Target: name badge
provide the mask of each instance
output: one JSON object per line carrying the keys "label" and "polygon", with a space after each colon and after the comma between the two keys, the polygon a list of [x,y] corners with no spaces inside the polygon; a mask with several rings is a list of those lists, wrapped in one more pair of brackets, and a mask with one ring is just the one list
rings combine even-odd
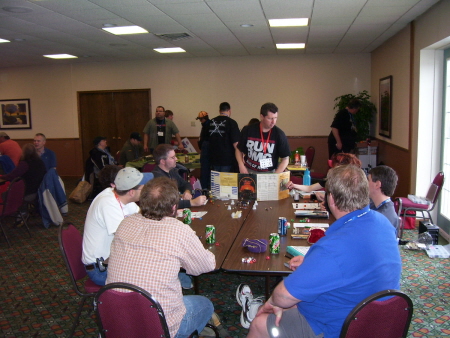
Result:
{"label": "name badge", "polygon": [[272,158],[264,158],[260,160],[260,165],[261,169],[265,169],[271,167],[272,167]]}
{"label": "name badge", "polygon": [[162,136],[164,136],[164,133],[162,131],[158,131],[157,135],[161,137]]}

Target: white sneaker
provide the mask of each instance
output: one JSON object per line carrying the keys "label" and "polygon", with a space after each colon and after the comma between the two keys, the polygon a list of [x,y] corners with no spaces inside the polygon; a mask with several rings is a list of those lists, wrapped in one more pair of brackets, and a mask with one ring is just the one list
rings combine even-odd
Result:
{"label": "white sneaker", "polygon": [[244,303],[245,305],[245,300],[249,298],[249,296],[252,300],[253,298],[252,292],[248,284],[240,284],[237,289],[236,292],[236,299],[239,305],[242,306]]}
{"label": "white sneaker", "polygon": [[240,322],[243,327],[247,329],[249,328],[252,321],[255,317],[258,311],[260,306],[264,305],[264,297],[256,297],[258,298],[251,299],[247,299],[245,305],[244,303],[240,318]]}

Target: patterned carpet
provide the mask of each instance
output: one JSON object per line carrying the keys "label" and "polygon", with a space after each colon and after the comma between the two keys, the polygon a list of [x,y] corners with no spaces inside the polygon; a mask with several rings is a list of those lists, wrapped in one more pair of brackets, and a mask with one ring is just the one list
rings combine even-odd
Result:
{"label": "patterned carpet", "polygon": [[[1,268],[0,291],[1,295],[0,310],[0,337],[66,337],[70,329],[78,306],[79,298],[72,289],[68,275],[58,247],[57,228],[44,229],[39,218],[34,217],[29,222],[32,235],[31,240],[24,228],[8,228],[8,234],[13,248],[8,248],[3,236],[0,237],[0,260]],[[402,289],[413,299],[415,309],[408,337],[419,337],[436,338],[450,335],[450,259],[429,259],[425,252],[408,251],[400,248],[403,261]],[[264,291],[264,278],[223,273],[205,274],[200,277],[201,294],[211,299],[215,307],[231,337],[245,337],[248,331],[239,324],[240,308],[235,299],[235,290],[240,283],[245,282],[252,286],[254,295],[262,295]],[[75,336],[99,336],[93,315],[84,310]],[[69,204],[69,215],[65,220],[72,222],[81,230],[89,203],[85,201],[83,205]],[[66,180],[66,190],[70,193],[76,184],[76,180]],[[417,231],[407,230],[405,239],[416,239]]]}

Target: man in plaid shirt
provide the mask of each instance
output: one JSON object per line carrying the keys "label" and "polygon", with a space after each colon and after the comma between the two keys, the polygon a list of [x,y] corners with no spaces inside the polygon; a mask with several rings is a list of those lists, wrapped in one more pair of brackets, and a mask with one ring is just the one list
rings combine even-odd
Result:
{"label": "man in plaid shirt", "polygon": [[141,193],[140,204],[141,212],[124,219],[119,226],[112,243],[108,269],[108,277],[106,283],[121,282],[130,283],[141,287],[152,294],[159,302],[163,309],[171,336],[176,338],[187,337],[195,330],[201,332],[205,325],[212,316],[214,309],[210,300],[205,297],[195,295],[183,296],[178,274],[180,268],[184,268],[189,275],[198,275],[215,269],[215,255],[204,248],[198,237],[189,225],[184,224],[175,218],[179,196],[178,190],[175,182],[165,176],[154,179],[145,185]]}

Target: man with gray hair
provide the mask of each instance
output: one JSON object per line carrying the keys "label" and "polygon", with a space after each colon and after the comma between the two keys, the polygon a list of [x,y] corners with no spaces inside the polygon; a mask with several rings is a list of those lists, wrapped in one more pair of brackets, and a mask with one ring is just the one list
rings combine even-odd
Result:
{"label": "man with gray hair", "polygon": [[257,311],[258,301],[254,300],[249,287],[245,285],[238,289],[237,297],[243,307],[242,318],[252,321],[248,338],[279,337],[300,337],[305,338],[338,337],[345,319],[349,313],[360,301],[377,292],[388,289],[400,289],[401,261],[396,240],[395,231],[385,217],[369,208],[369,187],[365,173],[358,167],[351,165],[343,165],[331,169],[327,176],[325,201],[326,206],[336,219],[327,231],[325,236],[318,240],[309,250],[305,256],[294,257],[289,263],[294,272],[277,286],[269,299]]}

